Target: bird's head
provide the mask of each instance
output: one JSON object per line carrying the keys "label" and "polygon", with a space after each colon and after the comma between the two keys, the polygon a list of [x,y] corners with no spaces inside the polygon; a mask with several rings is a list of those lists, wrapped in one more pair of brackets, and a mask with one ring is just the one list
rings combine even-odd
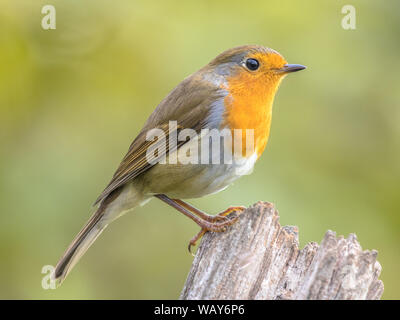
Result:
{"label": "bird's head", "polygon": [[214,74],[216,78],[223,78],[231,89],[244,90],[242,89],[253,91],[253,93],[271,92],[275,92],[282,78],[287,74],[305,69],[305,66],[296,64],[288,64],[286,60],[275,50],[261,46],[253,45],[247,45],[230,49],[220,54],[207,65],[206,69]]}

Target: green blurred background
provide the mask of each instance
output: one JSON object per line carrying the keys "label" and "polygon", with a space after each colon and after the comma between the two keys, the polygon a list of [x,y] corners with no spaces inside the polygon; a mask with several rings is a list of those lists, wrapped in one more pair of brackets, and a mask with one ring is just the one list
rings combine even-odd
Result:
{"label": "green blurred background", "polygon": [[[305,64],[309,69],[285,79],[275,100],[271,138],[267,149],[252,175],[244,177],[224,192],[191,202],[213,214],[231,205],[249,205],[259,200],[274,202],[281,213],[281,224],[299,225],[301,245],[313,240],[319,242],[328,228],[344,235],[355,232],[364,249],[378,249],[385,289],[384,299],[400,298],[399,251],[400,231],[400,107],[399,68],[400,1],[390,1],[231,1],[61,1],[0,0],[0,298],[89,298],[174,299],[178,297],[193,259],[186,251],[187,241],[199,230],[193,222],[156,200],[117,221],[103,233],[59,289],[42,290],[42,265],[55,264],[66,247],[90,215],[91,205],[108,182],[131,142],[149,115],[162,98],[185,77],[200,68],[225,49],[242,44],[262,44],[278,50],[291,63]],[[357,11],[357,29],[345,31],[341,26],[341,7],[346,4],[353,4]],[[41,26],[43,4],[53,4],[57,11],[57,29],[44,31]]]}

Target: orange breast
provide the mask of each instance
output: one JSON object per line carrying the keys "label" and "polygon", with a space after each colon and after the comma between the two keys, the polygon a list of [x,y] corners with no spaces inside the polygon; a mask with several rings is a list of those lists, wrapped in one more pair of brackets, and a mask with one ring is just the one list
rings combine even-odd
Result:
{"label": "orange breast", "polygon": [[[262,74],[257,76],[245,71],[234,77],[228,78],[228,88],[226,88],[229,93],[225,98],[225,111],[222,126],[232,129],[242,129],[242,133],[247,129],[254,129],[254,148],[259,158],[266,146],[268,141],[270,131],[272,112],[272,107],[274,96],[280,81],[274,78],[269,78]],[[242,155],[246,156],[246,137],[244,133],[242,136]]]}

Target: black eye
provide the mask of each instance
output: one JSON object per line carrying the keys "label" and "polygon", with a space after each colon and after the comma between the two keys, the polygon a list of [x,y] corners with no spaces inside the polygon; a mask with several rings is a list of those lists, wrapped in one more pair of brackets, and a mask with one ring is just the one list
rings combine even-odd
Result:
{"label": "black eye", "polygon": [[258,69],[259,68],[259,64],[258,60],[251,58],[250,58],[246,60],[246,66],[249,70],[254,71]]}

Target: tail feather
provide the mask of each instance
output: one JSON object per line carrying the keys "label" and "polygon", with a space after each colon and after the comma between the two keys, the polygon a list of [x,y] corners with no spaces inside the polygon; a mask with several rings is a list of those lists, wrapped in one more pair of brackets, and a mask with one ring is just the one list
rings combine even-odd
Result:
{"label": "tail feather", "polygon": [[59,286],[68,274],[83,255],[107,226],[108,225],[104,220],[103,209],[100,207],[92,216],[83,228],[79,233],[74,239],[70,245],[66,250],[61,258],[57,264],[55,268],[53,276]]}
{"label": "tail feather", "polygon": [[142,188],[139,181],[138,183],[126,185],[124,188],[120,188],[115,190],[107,196],[107,198],[102,201],[98,208],[72,242],[66,250],[56,266],[52,277],[59,286],[75,265],[106,227],[114,220],[139,205],[143,204],[151,198],[143,196]]}

